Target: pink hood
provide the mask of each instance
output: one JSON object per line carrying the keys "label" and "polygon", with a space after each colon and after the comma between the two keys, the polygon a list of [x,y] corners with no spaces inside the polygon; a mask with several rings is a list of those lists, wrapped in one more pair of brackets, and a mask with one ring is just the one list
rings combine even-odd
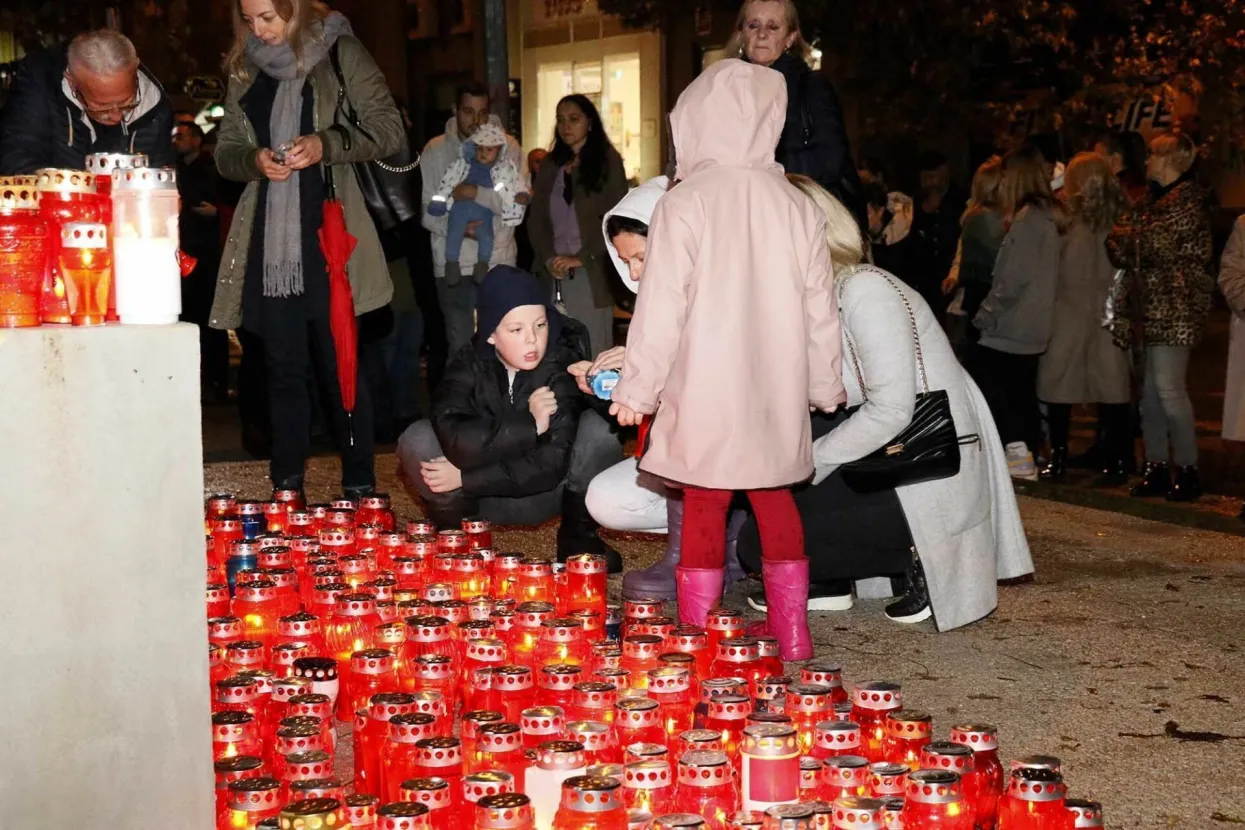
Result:
{"label": "pink hood", "polygon": [[678,169],[677,178],[682,179],[711,166],[763,168],[776,167],[775,150],[785,124],[787,105],[787,92],[785,78],[777,71],[735,59],[727,59],[716,63],[694,80],[680,96],[670,118]]}

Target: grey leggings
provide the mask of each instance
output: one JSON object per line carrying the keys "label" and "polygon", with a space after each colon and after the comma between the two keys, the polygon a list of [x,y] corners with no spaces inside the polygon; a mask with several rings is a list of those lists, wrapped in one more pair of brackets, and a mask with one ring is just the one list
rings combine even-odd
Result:
{"label": "grey leggings", "polygon": [[1186,377],[1191,347],[1158,345],[1146,346],[1143,389],[1140,407],[1146,461],[1152,463],[1166,463],[1170,460],[1179,466],[1197,466],[1198,452],[1194,411],[1187,389]]}

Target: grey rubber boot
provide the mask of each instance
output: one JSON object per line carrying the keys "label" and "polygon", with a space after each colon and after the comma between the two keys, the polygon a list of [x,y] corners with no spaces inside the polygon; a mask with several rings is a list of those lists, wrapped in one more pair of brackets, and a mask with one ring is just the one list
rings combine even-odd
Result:
{"label": "grey rubber boot", "polygon": [[629,599],[651,598],[664,601],[676,599],[675,572],[680,560],[683,513],[683,502],[681,498],[667,498],[667,514],[668,534],[667,545],[662,559],[651,567],[626,573],[623,579],[623,597]]}

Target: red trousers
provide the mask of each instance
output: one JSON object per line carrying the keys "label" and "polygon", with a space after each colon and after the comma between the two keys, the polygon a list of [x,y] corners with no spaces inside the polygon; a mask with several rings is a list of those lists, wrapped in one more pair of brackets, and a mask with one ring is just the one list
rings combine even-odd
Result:
{"label": "red trousers", "polygon": [[[734,491],[699,488],[689,486],[684,489],[684,510],[682,532],[681,567],[706,569],[723,567],[726,542],[726,519]],[[802,523],[790,488],[746,491],[757,520],[763,559],[773,561],[801,559],[805,557]]]}

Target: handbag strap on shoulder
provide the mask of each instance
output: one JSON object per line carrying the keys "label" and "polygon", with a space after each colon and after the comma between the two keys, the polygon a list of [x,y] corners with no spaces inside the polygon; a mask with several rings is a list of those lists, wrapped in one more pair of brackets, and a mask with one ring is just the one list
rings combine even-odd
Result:
{"label": "handbag strap on shoulder", "polygon": [[[896,291],[904,305],[908,315],[917,365],[920,378],[922,394],[928,394],[930,390],[914,311],[905,293],[895,282],[892,276],[883,270],[872,265],[862,264],[853,267],[839,282],[839,290],[840,296],[843,287],[850,278],[861,271],[868,271],[882,277]],[[867,392],[858,357],[849,331],[846,340],[856,376],[863,396],[868,399]]]}

